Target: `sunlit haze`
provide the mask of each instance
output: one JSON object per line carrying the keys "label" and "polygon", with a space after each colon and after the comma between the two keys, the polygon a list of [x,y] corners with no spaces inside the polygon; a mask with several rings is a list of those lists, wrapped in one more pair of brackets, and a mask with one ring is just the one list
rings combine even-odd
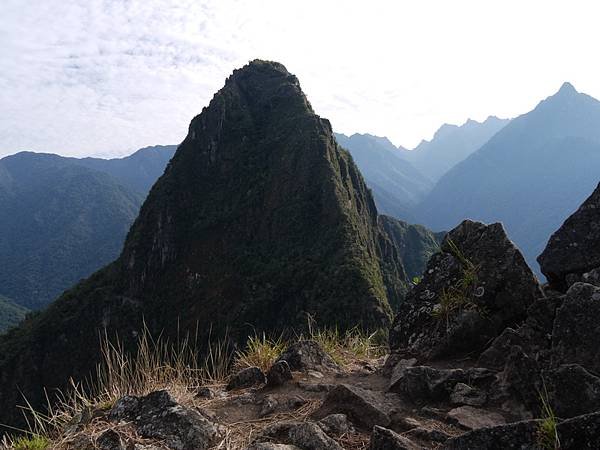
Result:
{"label": "sunlit haze", "polygon": [[121,156],[146,145],[179,143],[185,136],[190,119],[205,107],[232,70],[255,58],[278,60],[297,76],[317,113],[331,120],[334,130],[345,133],[364,132],[388,136],[395,144],[412,148],[422,139],[429,139],[442,123],[462,123],[468,118],[483,120],[489,115],[512,117],[530,110],[538,101],[556,92],[564,81],[570,81],[580,91],[600,98],[600,60],[598,56],[600,3],[593,1],[361,1],[271,1],[51,0],[45,1],[1,0],[0,15],[0,157],[23,150],[53,152],[68,155]]}

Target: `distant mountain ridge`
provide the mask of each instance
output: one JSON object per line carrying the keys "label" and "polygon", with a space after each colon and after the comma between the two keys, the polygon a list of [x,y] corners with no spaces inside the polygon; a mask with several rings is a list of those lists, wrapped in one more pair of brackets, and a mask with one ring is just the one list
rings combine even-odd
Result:
{"label": "distant mountain ridge", "polygon": [[92,158],[77,159],[42,153],[23,152],[0,159],[0,209],[3,219],[0,226],[0,294],[9,297],[16,303],[32,309],[42,308],[64,290],[112,260],[120,250],[128,228],[135,218],[139,208],[150,187],[160,175],[175,150],[175,146],[162,146],[143,149],[126,158],[107,160]]}
{"label": "distant mountain ridge", "polygon": [[540,273],[535,259],[542,251],[550,235],[578,206],[596,186],[600,178],[600,102],[587,95],[578,93],[571,84],[565,83],[558,92],[539,103],[535,109],[513,120],[496,134],[482,147],[443,176],[431,192],[414,211],[418,221],[435,230],[450,229],[465,218],[490,222],[503,221],[509,235],[522,250],[530,265]]}
{"label": "distant mountain ridge", "polygon": [[479,122],[469,119],[461,126],[446,124],[442,125],[437,131],[431,141],[424,140],[414,149],[403,154],[420,172],[430,179],[435,182],[449,170],[481,147],[494,135],[511,121],[507,119],[500,119],[494,116],[490,116],[484,122]]}
{"label": "distant mountain ridge", "polygon": [[411,222],[412,218],[411,210],[418,204],[433,187],[433,183],[423,175],[409,162],[401,154],[407,150],[395,147],[387,138],[375,136],[368,134],[354,134],[349,137],[343,134],[336,133],[335,137],[339,144],[350,152],[354,160],[372,191],[379,212],[404,220]]}
{"label": "distant mountain ridge", "polygon": [[11,300],[1,295],[0,296],[0,334],[4,332],[8,329],[12,327],[17,325],[20,321],[24,319],[28,311],[28,309],[16,304]]}

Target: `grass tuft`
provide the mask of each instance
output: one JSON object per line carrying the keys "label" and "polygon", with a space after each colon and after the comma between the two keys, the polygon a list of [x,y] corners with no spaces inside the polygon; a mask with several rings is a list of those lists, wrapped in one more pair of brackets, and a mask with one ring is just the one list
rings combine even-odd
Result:
{"label": "grass tuft", "polygon": [[16,438],[9,444],[13,450],[44,450],[50,447],[50,440],[45,437],[37,435],[33,435],[31,436],[23,436]]}
{"label": "grass tuft", "polygon": [[541,410],[542,416],[538,425],[537,434],[537,444],[540,449],[545,450],[559,450],[561,446],[560,443],[557,426],[558,424],[558,420],[550,404],[545,386],[544,387],[544,391],[539,394],[541,405]]}
{"label": "grass tuft", "polygon": [[274,339],[268,338],[265,333],[249,337],[245,349],[241,351],[236,352],[234,360],[234,367],[238,370],[249,367],[257,367],[266,373],[275,361],[286,348],[286,344],[281,337]]}

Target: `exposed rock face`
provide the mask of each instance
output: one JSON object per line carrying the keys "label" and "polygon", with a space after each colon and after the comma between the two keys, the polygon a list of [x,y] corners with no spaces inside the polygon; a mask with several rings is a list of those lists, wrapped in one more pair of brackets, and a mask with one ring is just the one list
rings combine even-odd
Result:
{"label": "exposed rock face", "polygon": [[584,283],[576,283],[569,289],[561,307],[557,309],[552,336],[554,353],[556,360],[562,363],[574,363],[583,365],[596,373],[600,373],[600,329],[598,322],[600,315],[600,288]]}
{"label": "exposed rock face", "polygon": [[266,383],[267,381],[265,374],[257,367],[249,367],[241,370],[232,377],[227,386],[227,390],[231,390],[235,389],[251,387],[257,385],[261,385]]}
{"label": "exposed rock face", "polygon": [[303,371],[312,370],[317,371],[326,370],[339,370],[340,368],[336,362],[324,351],[318,343],[312,340],[301,340],[288,347],[278,359],[278,362],[285,361],[288,365],[290,370],[297,371]]}
{"label": "exposed rock face", "polygon": [[201,450],[210,448],[222,438],[219,427],[204,417],[197,411],[183,407],[175,402],[166,391],[157,391],[145,397],[125,397],[116,403],[110,413],[110,418],[115,421],[133,421],[140,436],[147,438],[154,438],[163,440],[170,450]]}
{"label": "exposed rock face", "polygon": [[538,259],[542,271],[553,288],[564,291],[568,288],[567,278],[569,274],[581,275],[594,269],[600,267],[600,184],[589,198],[563,224],[551,237],[545,249]]}
{"label": "exposed rock face", "polygon": [[379,426],[375,426],[372,432],[369,450],[419,450],[420,446],[417,445],[409,439],[396,433],[393,431]]}
{"label": "exposed rock face", "polygon": [[440,251],[430,259],[421,282],[410,291],[399,311],[390,334],[390,345],[393,350],[413,355],[421,360],[433,359],[480,352],[490,340],[497,336],[507,327],[517,325],[525,319],[527,309],[541,293],[537,280],[525,262],[521,254],[508,239],[500,224],[486,225],[466,220],[445,237]]}
{"label": "exposed rock face", "polygon": [[163,174],[152,189],[128,235],[123,252],[116,261],[67,292],[42,314],[0,340],[0,423],[13,423],[22,416],[14,406],[25,395],[34,406],[45,403],[44,391],[67,387],[69,376],[80,381],[94,369],[100,355],[98,337],[106,329],[108,336],[119,334],[126,347],[132,347],[143,319],[151,332],[173,337],[178,333],[199,330],[217,340],[228,332],[230,338],[243,341],[250,332],[290,330],[290,326],[304,326],[307,312],[322,326],[379,328],[390,323],[390,303],[397,303],[408,282],[396,247],[379,226],[373,200],[350,155],[336,144],[329,122],[315,115],[295,76],[278,63],[255,61],[234,72],[202,113],[191,121],[188,134]]}

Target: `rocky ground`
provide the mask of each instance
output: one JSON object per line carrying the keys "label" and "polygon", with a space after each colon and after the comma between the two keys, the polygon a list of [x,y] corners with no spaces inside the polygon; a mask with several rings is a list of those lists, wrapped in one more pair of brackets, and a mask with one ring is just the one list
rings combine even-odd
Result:
{"label": "rocky ground", "polygon": [[[230,376],[227,385],[191,387],[170,392],[163,390],[141,397],[126,396],[103,408],[82,411],[64,431],[54,448],[66,449],[139,450],[173,449],[178,450],[230,449],[266,450],[411,449],[485,450],[518,449],[599,449],[600,443],[600,264],[598,232],[600,228],[600,196],[597,191],[555,234],[541,260],[542,271],[551,266],[550,284],[540,286],[520,253],[508,239],[501,225],[466,221],[447,234],[440,251],[431,258],[422,279],[407,295],[389,334],[390,354],[378,359],[348,357],[342,367],[313,340],[301,340],[288,347],[265,372],[250,366]],[[553,259],[561,259],[564,271],[557,270]]]}

